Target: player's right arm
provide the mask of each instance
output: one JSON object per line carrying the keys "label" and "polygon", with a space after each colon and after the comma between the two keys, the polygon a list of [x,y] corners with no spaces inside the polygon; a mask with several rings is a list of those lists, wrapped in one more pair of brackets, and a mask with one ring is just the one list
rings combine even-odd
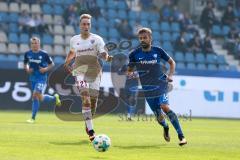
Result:
{"label": "player's right arm", "polygon": [[27,53],[25,53],[24,58],[24,68],[27,73],[30,74],[33,72],[33,68],[32,70],[29,66],[29,60],[27,56]]}
{"label": "player's right arm", "polygon": [[69,64],[71,63],[71,62],[75,57],[76,56],[75,53],[73,46],[73,38],[71,38],[70,43],[70,49],[69,53],[68,53],[66,58],[65,61],[64,66],[65,70],[71,73],[72,71],[72,69]]}

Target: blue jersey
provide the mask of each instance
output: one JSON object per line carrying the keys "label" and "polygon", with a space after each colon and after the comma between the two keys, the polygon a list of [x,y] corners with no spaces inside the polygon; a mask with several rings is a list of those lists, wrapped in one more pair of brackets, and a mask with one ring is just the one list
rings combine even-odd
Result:
{"label": "blue jersey", "polygon": [[[132,51],[129,56],[129,65],[127,65],[131,68],[135,68],[138,72],[142,87],[146,92],[148,91],[152,93],[148,95],[158,96],[167,92],[167,85],[166,76],[163,71],[163,69],[161,63],[163,61],[168,61],[170,57],[164,50],[159,47],[151,46],[151,50],[146,52],[142,51],[142,48],[140,47]],[[153,92],[156,91],[158,92]]]}
{"label": "blue jersey", "polygon": [[27,63],[29,66],[29,68],[33,69],[33,73],[31,73],[30,77],[30,81],[35,82],[46,82],[47,80],[47,73],[42,73],[38,70],[41,68],[44,68],[48,66],[48,65],[53,63],[52,59],[49,56],[46,52],[41,50],[37,52],[32,52],[34,51],[30,50],[26,52],[24,56],[24,62],[25,66]]}

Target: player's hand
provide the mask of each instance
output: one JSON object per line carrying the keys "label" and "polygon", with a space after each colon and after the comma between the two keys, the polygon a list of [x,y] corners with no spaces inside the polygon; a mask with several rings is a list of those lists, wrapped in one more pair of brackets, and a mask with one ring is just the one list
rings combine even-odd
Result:
{"label": "player's hand", "polygon": [[65,62],[64,67],[65,71],[68,73],[72,73],[72,69],[73,71],[72,67],[71,67],[67,64]]}
{"label": "player's hand", "polygon": [[27,68],[26,71],[29,75],[30,74],[33,72],[33,69],[31,68]]}
{"label": "player's hand", "polygon": [[135,76],[134,72],[127,72],[127,76],[129,79],[133,79],[136,78],[136,74]]}
{"label": "player's hand", "polygon": [[109,56],[109,54],[106,61],[108,62],[112,62],[113,58],[113,56]]}
{"label": "player's hand", "polygon": [[48,71],[48,67],[43,68],[39,67],[40,74],[41,73],[46,73]]}
{"label": "player's hand", "polygon": [[173,78],[172,75],[168,75],[167,78],[168,83],[169,82],[173,82]]}

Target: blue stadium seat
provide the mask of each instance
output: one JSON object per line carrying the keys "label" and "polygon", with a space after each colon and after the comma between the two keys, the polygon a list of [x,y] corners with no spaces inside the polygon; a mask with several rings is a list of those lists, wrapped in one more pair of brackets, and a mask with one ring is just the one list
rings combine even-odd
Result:
{"label": "blue stadium seat", "polygon": [[[108,26],[108,23],[106,19],[102,17],[99,17],[96,21],[96,25],[99,26],[104,27]],[[92,26],[94,25],[93,23]]]}
{"label": "blue stadium seat", "polygon": [[230,27],[226,25],[224,25],[222,29],[222,34],[223,36],[227,36],[230,30]]}
{"label": "blue stadium seat", "polygon": [[143,20],[148,20],[149,16],[150,17],[148,13],[149,12],[143,11],[141,12],[140,13],[140,19]]}
{"label": "blue stadium seat", "polygon": [[197,63],[207,63],[205,61],[205,57],[203,53],[198,53],[197,52],[196,57],[195,59]]}
{"label": "blue stadium seat", "polygon": [[16,63],[19,59],[16,55],[12,54],[9,54],[7,58],[8,58],[8,61],[16,61]]}
{"label": "blue stadium seat", "polygon": [[0,12],[0,22],[3,23],[8,22],[9,21],[8,14],[4,12]]}
{"label": "blue stadium seat", "polygon": [[234,65],[229,65],[229,71],[237,71],[237,67]]}
{"label": "blue stadium seat", "polygon": [[210,63],[215,64],[217,59],[216,57],[217,56],[212,54],[208,54],[207,53],[206,58],[207,63]]}
{"label": "blue stadium seat", "polygon": [[222,31],[220,25],[213,25],[212,30],[212,34],[216,36],[221,36],[222,35]]}
{"label": "blue stadium seat", "polygon": [[20,36],[20,43],[23,43],[28,44],[29,42],[29,35],[25,33],[21,33]]}
{"label": "blue stadium seat", "polygon": [[174,57],[177,62],[184,62],[185,61],[184,58],[184,54],[181,52],[176,52]]}
{"label": "blue stadium seat", "polygon": [[52,45],[53,43],[53,37],[52,36],[48,34],[44,34],[42,38],[43,45],[44,44],[48,44]]}
{"label": "blue stadium seat", "polygon": [[228,0],[217,0],[217,2],[218,6],[222,8],[226,8],[227,4],[228,4]]}
{"label": "blue stadium seat", "polygon": [[187,69],[195,70],[197,68],[195,64],[196,63],[187,63]]}
{"label": "blue stadium seat", "polygon": [[173,50],[174,50],[172,45],[171,42],[167,41],[163,42],[163,46],[162,44],[163,49],[167,51],[168,52],[173,52]]}
{"label": "blue stadium seat", "polygon": [[102,37],[107,38],[108,36],[108,32],[106,28],[107,27],[103,27],[99,26],[101,27],[98,29],[99,35],[104,36]]}
{"label": "blue stadium seat", "polygon": [[218,69],[216,65],[214,64],[208,64],[208,70],[216,71]]}
{"label": "blue stadium seat", "polygon": [[173,42],[181,35],[177,32],[174,32],[171,37],[171,41],[173,41]]}
{"label": "blue stadium seat", "polygon": [[152,44],[155,46],[162,47],[162,45],[160,41],[155,39],[153,39]]}
{"label": "blue stadium seat", "polygon": [[179,23],[175,22],[174,21],[171,25],[171,31],[174,32],[180,32],[180,27]]}
{"label": "blue stadium seat", "polygon": [[127,10],[128,8],[128,7],[125,0],[123,1],[116,1],[118,2],[117,5],[117,9],[122,10]]}
{"label": "blue stadium seat", "polygon": [[7,55],[5,54],[0,54],[0,61],[7,61],[8,59]]}
{"label": "blue stadium seat", "polygon": [[151,29],[154,31],[159,31],[160,30],[160,26],[159,23],[158,23],[155,21],[151,22],[150,26],[151,24]]}
{"label": "blue stadium seat", "polygon": [[132,44],[132,48],[133,46],[134,48],[138,46],[139,45],[139,41],[137,39],[133,39],[132,41],[131,39]]}
{"label": "blue stadium seat", "polygon": [[161,31],[165,31],[170,32],[170,24],[167,22],[161,22],[160,25]]}
{"label": "blue stadium seat", "polygon": [[16,13],[10,13],[8,17],[10,19],[8,21],[10,22],[17,23],[19,18],[19,15]]}
{"label": "blue stadium seat", "polygon": [[118,17],[121,19],[126,19],[127,15],[127,12],[124,10],[119,10],[118,13]]}
{"label": "blue stadium seat", "polygon": [[9,37],[8,38],[10,43],[19,43],[19,38],[17,34],[15,33],[9,33]]}
{"label": "blue stadium seat", "polygon": [[112,9],[116,10],[117,8],[117,7],[116,3],[112,0],[108,0],[106,4],[107,4],[107,8],[110,9]]}
{"label": "blue stadium seat", "polygon": [[225,55],[218,55],[217,58],[217,63],[220,64],[227,64],[226,60],[224,56]]}
{"label": "blue stadium seat", "polygon": [[176,64],[176,68],[179,69],[186,69],[186,67],[184,63],[182,62],[177,62]]}
{"label": "blue stadium seat", "polygon": [[10,23],[8,29],[9,27],[9,31],[12,32],[19,32],[19,28],[17,24],[18,23]]}
{"label": "blue stadium seat", "polygon": [[141,20],[140,23],[141,26],[146,27],[150,27],[148,21],[146,20]]}
{"label": "blue stadium seat", "polygon": [[193,53],[189,52],[188,51],[185,55],[185,58],[186,62],[195,62],[195,59]]}
{"label": "blue stadium seat", "polygon": [[119,38],[120,36],[118,32],[115,28],[110,28],[109,31],[109,37],[112,38]]}
{"label": "blue stadium seat", "polygon": [[207,69],[206,65],[202,63],[198,63],[197,65],[197,69],[200,70],[207,70]]}
{"label": "blue stadium seat", "polygon": [[149,13],[149,17],[148,18],[150,19],[147,19],[153,22],[158,22],[159,18],[160,20],[160,15],[155,13]]}
{"label": "blue stadium seat", "polygon": [[96,2],[98,7],[103,8],[103,9],[106,8],[106,5],[104,0],[97,0]]}
{"label": "blue stadium seat", "polygon": [[117,17],[118,16],[116,10],[110,9],[108,11],[108,17],[109,19],[113,18],[113,19]]}
{"label": "blue stadium seat", "polygon": [[188,43],[190,39],[193,38],[193,34],[191,33],[186,33],[184,36],[184,38]]}
{"label": "blue stadium seat", "polygon": [[64,11],[63,7],[60,5],[54,5],[53,9],[54,13],[54,14],[58,15],[62,15]]}
{"label": "blue stadium seat", "polygon": [[170,32],[163,32],[162,35],[161,40],[164,41],[171,41],[172,37],[171,39],[171,35]]}
{"label": "blue stadium seat", "polygon": [[130,14],[128,16],[130,20],[132,20],[136,21],[136,18],[137,20],[139,16],[136,11],[132,11],[130,10],[128,14]]}
{"label": "blue stadium seat", "polygon": [[218,67],[218,69],[222,71],[226,71],[227,69],[227,65],[225,64],[220,64]]}
{"label": "blue stadium seat", "polygon": [[55,64],[56,63],[63,64],[64,62],[64,58],[61,56],[55,56],[54,59]]}
{"label": "blue stadium seat", "polygon": [[159,32],[157,32],[153,31],[152,36],[153,36],[153,40],[160,41],[161,40],[161,36]]}
{"label": "blue stadium seat", "polygon": [[[63,3],[67,5],[73,4],[77,1],[75,0],[63,0]],[[99,1],[101,0],[97,0],[97,2]]]}
{"label": "blue stadium seat", "polygon": [[52,7],[50,6],[52,5],[47,4],[43,4],[42,9],[43,13],[46,14],[53,14],[53,12],[54,12]]}

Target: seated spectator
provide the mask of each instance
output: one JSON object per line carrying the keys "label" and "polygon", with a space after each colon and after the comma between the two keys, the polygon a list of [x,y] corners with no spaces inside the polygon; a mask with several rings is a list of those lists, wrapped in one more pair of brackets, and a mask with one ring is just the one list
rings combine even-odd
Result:
{"label": "seated spectator", "polygon": [[182,19],[180,19],[180,24],[181,30],[184,30],[190,32],[196,32],[197,30],[197,28],[195,24],[194,26],[192,19],[191,20],[191,15],[186,12],[185,12]]}
{"label": "seated spectator", "polygon": [[161,19],[165,21],[169,21],[170,20],[171,22],[172,18],[172,13],[171,4],[170,0],[166,0],[164,4],[160,10]]}
{"label": "seated spectator", "polygon": [[234,26],[234,24],[236,21],[237,20],[233,9],[233,4],[229,3],[223,15],[222,19],[222,23],[225,25]]}
{"label": "seated spectator", "polygon": [[141,0],[139,1],[141,6],[142,10],[151,10],[155,8],[156,7],[153,2],[153,0]]}
{"label": "seated spectator", "polygon": [[101,17],[101,11],[99,6],[97,6],[96,0],[90,0],[86,1],[88,2],[88,9],[90,13],[93,17],[98,18],[100,15]]}
{"label": "seated spectator", "polygon": [[187,51],[187,45],[184,35],[185,37],[185,31],[182,31],[179,36],[180,37],[176,37],[178,38],[176,39],[174,47],[176,51],[185,52]]}
{"label": "seated spectator", "polygon": [[235,27],[231,27],[231,29],[228,34],[225,42],[224,46],[228,51],[231,55],[234,51],[235,45],[235,44],[238,38],[238,33]]}
{"label": "seated spectator", "polygon": [[234,56],[238,59],[240,60],[240,39],[239,37],[236,41],[234,49]]}
{"label": "seated spectator", "polygon": [[76,10],[77,12],[77,8],[72,4],[64,11],[63,17],[66,25],[71,25],[75,27],[75,30],[78,26],[78,16]]}
{"label": "seated spectator", "polygon": [[195,53],[202,52],[202,45],[203,47],[202,42],[200,36],[198,32],[195,32],[194,37],[191,39],[190,40],[188,44],[189,48],[189,52],[190,51]]}
{"label": "seated spectator", "polygon": [[206,35],[204,39],[203,46],[203,52],[206,54],[211,53],[215,53],[212,46],[211,40],[211,36],[210,35]]}
{"label": "seated spectator", "polygon": [[200,22],[206,33],[207,34],[209,34],[214,23],[215,24],[217,21],[217,19],[214,13],[213,9],[213,5],[214,5],[212,1],[208,1],[207,4],[207,5],[203,10],[201,14],[200,21]]}
{"label": "seated spectator", "polygon": [[119,32],[121,36],[127,39],[137,38],[136,37],[134,34],[134,31],[131,25],[129,25],[128,21],[125,19],[121,21],[116,24],[116,27]]}
{"label": "seated spectator", "polygon": [[29,24],[29,22],[31,19],[30,15],[28,14],[27,10],[23,10],[20,15],[20,18],[18,19],[19,27],[21,31],[21,32],[28,33],[29,31],[29,27],[30,29]]}
{"label": "seated spectator", "polygon": [[175,6],[177,5],[173,6],[172,13],[173,18],[172,16],[173,21],[179,22],[179,20],[180,22],[182,18],[183,20],[183,13],[179,10],[177,6]]}

